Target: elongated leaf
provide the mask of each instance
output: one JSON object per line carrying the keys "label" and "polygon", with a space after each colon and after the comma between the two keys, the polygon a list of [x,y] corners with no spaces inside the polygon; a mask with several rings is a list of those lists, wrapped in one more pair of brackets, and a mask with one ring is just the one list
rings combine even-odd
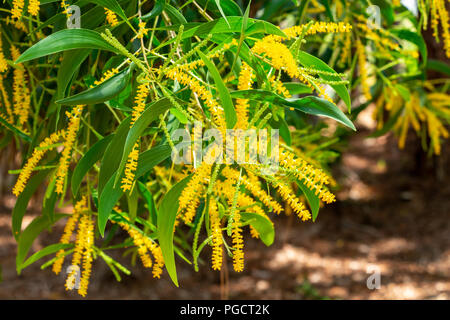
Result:
{"label": "elongated leaf", "polygon": [[15,63],[20,63],[67,50],[76,49],[98,49],[105,50],[117,53],[117,50],[113,47],[100,36],[100,34],[94,31],[86,29],[65,29],[52,34],[43,39],[28,49],[19,57]]}
{"label": "elongated leaf", "polygon": [[[303,51],[299,51],[298,56],[299,62],[305,67],[316,69],[329,72],[336,73],[335,71],[324,62],[318,58],[315,57]],[[336,92],[340,98],[344,101],[350,111],[351,105],[351,101],[349,93],[347,87],[342,84],[337,85],[330,85]],[[319,75],[322,79],[330,81],[338,81],[342,80],[338,75],[334,76],[330,75]]]}
{"label": "elongated leaf", "polygon": [[[137,140],[148,126],[152,122],[158,119],[159,115],[161,114],[173,106],[168,98],[164,98],[152,103],[141,115],[135,122],[129,131],[123,148],[123,152],[118,153],[113,156],[117,157],[122,154],[119,167],[118,172],[122,173],[124,169],[129,155],[134,145]],[[116,176],[115,185],[120,177],[121,176]]]}
{"label": "elongated leaf", "polygon": [[165,5],[165,1],[163,0],[156,0],[155,4],[152,10],[147,14],[146,14],[140,18],[144,21],[146,21],[160,15],[164,9]]}
{"label": "elongated leaf", "polygon": [[234,108],[232,100],[229,92],[223,81],[222,77],[214,64],[202,53],[198,52],[201,58],[205,64],[211,74],[213,78],[219,93],[219,95],[221,102],[221,106],[223,107],[227,126],[228,129],[232,129],[236,123],[237,119],[236,112]]}
{"label": "elongated leaf", "polygon": [[157,226],[158,226],[158,234],[159,244],[161,248],[166,268],[170,277],[176,286],[178,287],[178,282],[175,263],[173,241],[174,231],[174,226],[179,205],[179,198],[183,189],[185,188],[190,178],[190,176],[179,182],[170,189],[164,197],[159,208],[159,214]]}
{"label": "elongated leaf", "polygon": [[83,178],[93,165],[102,158],[103,154],[111,141],[115,135],[110,135],[95,143],[84,155],[79,161],[76,166],[73,172],[71,182],[71,187],[74,198],[78,192],[80,186]]}
{"label": "elongated leaf", "polygon": [[312,89],[305,84],[301,83],[293,82],[289,82],[287,83],[283,83],[284,87],[288,90],[291,95],[312,93]]}
{"label": "elongated leaf", "polygon": [[[116,179],[117,171],[109,179],[100,194],[98,209],[98,227],[101,235],[103,236],[107,221],[113,209],[117,202],[123,194],[123,192],[118,183],[115,187],[114,183]],[[135,179],[139,179],[143,175],[152,169],[156,165],[168,158],[171,154],[171,148],[167,145],[161,145],[144,152],[139,155],[138,165],[136,170]]]}
{"label": "elongated leaf", "polygon": [[[186,27],[182,37],[184,39],[196,36],[202,36],[228,33],[241,32],[244,17],[238,16],[227,16],[228,24],[223,17],[206,23],[187,26]],[[286,36],[279,28],[268,22],[249,18],[247,22],[248,26],[245,32],[246,36],[258,33],[263,33],[272,34],[284,37]],[[178,27],[174,26],[173,29]]]}
{"label": "elongated leaf", "polygon": [[106,184],[110,178],[117,170],[119,166],[124,144],[126,139],[130,124],[131,118],[129,117],[123,120],[114,133],[114,137],[111,142],[108,146],[104,154],[100,167],[99,177],[98,184],[98,192],[101,196],[103,188]]}
{"label": "elongated leaf", "polygon": [[[16,259],[16,266],[18,273],[31,247],[33,242],[38,235],[43,231],[49,227],[52,223],[45,217],[40,216],[34,219],[21,234],[19,238],[18,243]],[[68,215],[65,214],[55,214],[55,222],[64,217]]]}
{"label": "elongated leaf", "polygon": [[297,184],[301,190],[303,194],[304,194],[309,205],[312,213],[312,217],[313,221],[315,221],[317,217],[319,210],[320,202],[319,198],[315,195],[315,193],[305,185],[304,181],[298,181],[297,179]]}
{"label": "elongated leaf", "polygon": [[62,99],[73,77],[80,66],[83,62],[89,55],[91,52],[91,50],[81,49],[76,50],[72,50],[64,53],[62,62],[58,70],[57,79],[57,98]]}
{"label": "elongated leaf", "polygon": [[50,171],[50,169],[40,171],[31,177],[22,193],[18,197],[15,204],[14,208],[12,212],[12,228],[13,234],[16,240],[20,237],[21,231],[22,221],[26,211],[28,203],[32,196],[39,186],[41,186],[45,178]]}
{"label": "elongated leaf", "polygon": [[442,61],[432,59],[428,59],[426,68],[429,70],[440,72],[449,76],[450,78],[450,65]]}
{"label": "elongated leaf", "polygon": [[422,65],[425,65],[427,61],[428,57],[426,44],[422,36],[419,34],[415,32],[405,29],[394,29],[389,31],[394,34],[400,38],[408,41],[414,43],[418,47],[420,52],[422,56]]}
{"label": "elongated leaf", "polygon": [[23,139],[28,142],[30,142],[32,141],[31,137],[27,135],[27,134],[20,130],[15,127],[8,122],[2,117],[0,117],[0,123],[10,130],[12,132]]}
{"label": "elongated leaf", "polygon": [[17,267],[17,271],[19,275],[23,269],[24,269],[38,260],[44,257],[57,252],[62,249],[67,249],[73,247],[73,244],[69,244],[57,243],[48,246],[35,253],[32,255],[19,266]]}
{"label": "elongated leaf", "polygon": [[355,126],[337,106],[326,100],[314,96],[310,96],[298,99],[293,99],[287,100],[272,92],[258,89],[256,90],[249,90],[235,91],[231,93],[231,97],[236,98],[240,98],[265,102],[269,102],[286,107],[293,108],[308,114],[329,117],[347,126],[353,130],[356,130]]}
{"label": "elongated leaf", "polygon": [[56,103],[61,104],[75,106],[75,105],[90,104],[94,104],[104,102],[110,100],[124,90],[127,86],[130,80],[131,72],[131,68],[128,68],[100,84],[94,87],[82,92],[72,96],[56,101]]}
{"label": "elongated leaf", "polygon": [[250,225],[255,228],[258,232],[261,240],[266,246],[270,246],[274,241],[275,233],[274,227],[272,222],[265,217],[256,213],[242,212],[241,216],[244,221],[249,221]]}

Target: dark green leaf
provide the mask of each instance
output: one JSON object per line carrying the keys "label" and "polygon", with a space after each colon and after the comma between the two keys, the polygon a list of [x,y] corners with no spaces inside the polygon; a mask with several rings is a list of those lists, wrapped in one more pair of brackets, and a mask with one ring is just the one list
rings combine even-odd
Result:
{"label": "dark green leaf", "polygon": [[275,232],[273,223],[265,217],[256,213],[242,212],[241,216],[244,221],[248,221],[251,226],[256,229],[259,234],[260,238],[265,245],[269,246],[274,242]]}

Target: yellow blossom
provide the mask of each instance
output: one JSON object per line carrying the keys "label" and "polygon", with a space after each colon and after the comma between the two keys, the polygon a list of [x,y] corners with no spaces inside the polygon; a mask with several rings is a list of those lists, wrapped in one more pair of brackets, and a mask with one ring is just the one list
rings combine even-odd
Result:
{"label": "yellow blossom", "polygon": [[28,12],[33,16],[37,16],[39,12],[40,1],[38,0],[29,0],[28,8]]}
{"label": "yellow blossom", "polygon": [[114,27],[115,26],[119,23],[118,22],[116,14],[112,11],[106,8],[103,9],[105,9],[106,19],[109,24]]}

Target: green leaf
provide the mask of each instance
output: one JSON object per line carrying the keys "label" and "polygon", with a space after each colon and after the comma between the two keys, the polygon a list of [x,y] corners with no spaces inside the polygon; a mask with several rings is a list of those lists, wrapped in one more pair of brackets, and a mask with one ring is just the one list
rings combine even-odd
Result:
{"label": "green leaf", "polygon": [[[16,264],[17,272],[20,273],[21,267],[31,247],[33,242],[38,235],[43,231],[51,226],[52,222],[47,219],[47,217],[40,216],[34,219],[21,234],[19,238],[18,243],[16,259]],[[64,214],[55,214],[55,222],[68,215]]]}
{"label": "green leaf", "polygon": [[[227,18],[228,24],[223,17],[206,23],[191,25],[186,25],[182,37],[184,39],[196,36],[204,36],[218,34],[241,32],[243,21],[244,23],[244,17],[240,16],[231,16]],[[248,26],[245,32],[247,36],[257,33],[274,34],[283,37],[287,36],[279,28],[268,22],[260,20],[248,18],[247,22]],[[172,29],[178,28],[177,26],[173,26]]]}
{"label": "green leaf", "polygon": [[256,213],[242,212],[241,215],[242,219],[247,222],[248,221],[250,225],[258,231],[260,238],[265,245],[269,246],[274,242],[275,232],[273,223],[265,217]]}
{"label": "green leaf", "polygon": [[[122,173],[124,169],[129,155],[134,145],[138,139],[143,133],[150,123],[158,119],[159,115],[163,113],[173,106],[168,98],[163,98],[159,100],[150,104],[148,107],[135,122],[129,131],[123,148],[123,152],[117,153],[113,156],[119,158],[121,153],[122,156],[119,167],[118,172]],[[115,185],[120,177],[120,176],[118,175],[115,181]]]}
{"label": "green leaf", "polygon": [[[298,51],[298,59],[301,64],[306,67],[328,72],[337,73],[324,62],[318,58],[315,57],[303,51]],[[351,107],[351,101],[349,93],[346,86],[342,84],[337,85],[330,85],[335,90],[338,95],[345,103],[350,111]],[[343,80],[337,75],[335,76],[329,75],[319,75],[322,79],[330,81],[339,81]]]}
{"label": "green leaf", "polygon": [[215,65],[201,52],[198,53],[208,69],[212,76],[216,85],[219,95],[221,102],[221,106],[223,107],[227,126],[228,129],[232,129],[236,123],[237,119],[236,113],[233,104],[229,91],[225,85],[221,76]]}
{"label": "green leaf", "polygon": [[117,170],[119,166],[120,162],[120,158],[122,154],[124,145],[127,135],[131,121],[131,117],[127,117],[129,118],[124,119],[117,128],[114,134],[114,137],[111,142],[106,149],[100,165],[100,169],[98,183],[98,192],[101,196],[103,188],[106,184],[110,178]]}
{"label": "green leaf", "polygon": [[426,65],[428,57],[426,44],[422,36],[419,34],[415,32],[405,29],[394,29],[389,31],[401,39],[403,39],[413,43],[418,47],[420,52],[422,56],[422,65]]}
{"label": "green leaf", "polygon": [[73,196],[76,197],[83,178],[90,169],[96,162],[100,160],[103,154],[111,141],[115,135],[112,134],[100,140],[93,145],[84,155],[79,161],[76,166],[73,172],[71,182],[71,187]]}
{"label": "green leaf", "polygon": [[313,221],[315,221],[317,217],[319,211],[320,201],[317,195],[315,195],[314,191],[313,191],[306,186],[303,181],[301,181],[297,180],[297,184],[301,190],[303,194],[304,194],[309,205],[312,213],[312,217]]}
{"label": "green leaf", "polygon": [[46,256],[57,252],[62,249],[63,250],[73,247],[73,244],[69,244],[57,243],[48,246],[35,253],[26,260],[21,265],[17,267],[17,272],[20,274],[23,269],[24,269],[38,260]]}
{"label": "green leaf", "polygon": [[[119,185],[113,186],[116,179],[117,171],[109,179],[100,194],[98,210],[98,227],[101,235],[103,236],[107,221],[115,205],[123,194],[123,192]],[[166,159],[171,156],[171,148],[167,145],[161,145],[144,152],[139,155],[138,165],[136,170],[135,179],[138,179],[157,165]]]}
{"label": "green leaf", "polygon": [[78,49],[76,50],[72,50],[64,53],[62,62],[58,70],[57,79],[57,98],[59,99],[63,97],[68,87],[76,72],[85,59],[88,57],[92,50]]}
{"label": "green leaf", "polygon": [[40,171],[31,177],[23,191],[18,197],[15,204],[14,208],[12,212],[12,228],[13,234],[16,240],[20,237],[23,217],[24,216],[30,199],[37,189],[39,187],[43,184],[43,181],[47,175],[50,171],[50,169]]}
{"label": "green leaf", "polygon": [[181,193],[187,184],[191,176],[189,176],[174,185],[166,194],[162,200],[159,209],[159,215],[157,225],[159,244],[161,248],[166,268],[170,277],[176,286],[178,287],[178,283],[175,263],[173,243],[174,232],[174,226],[179,205],[179,200]]}
{"label": "green leaf", "polygon": [[320,3],[325,7],[327,15],[330,19],[332,21],[334,21],[334,19],[330,6],[329,0],[319,0]]}
{"label": "green leaf", "polygon": [[440,72],[449,76],[450,76],[450,65],[442,61],[432,59],[428,59],[427,61],[427,65],[426,66],[427,70],[431,70],[435,71]]}
{"label": "green leaf", "polygon": [[31,137],[22,131],[18,129],[12,125],[2,117],[0,117],[0,123],[2,124],[11,131],[23,139],[28,142],[30,142],[32,141]]}
{"label": "green leaf", "polygon": [[61,104],[75,106],[75,105],[90,104],[94,104],[104,102],[110,100],[124,90],[127,86],[130,80],[132,72],[131,71],[132,68],[128,68],[100,84],[87,90],[72,96],[56,101],[56,103]]}
{"label": "green leaf", "polygon": [[100,34],[94,31],[86,29],[65,29],[54,33],[43,39],[28,49],[19,57],[15,63],[20,63],[67,50],[76,49],[100,49],[118,53],[116,49],[103,39]]}
{"label": "green leaf", "polygon": [[231,98],[239,98],[259,101],[264,102],[269,102],[286,107],[293,108],[308,114],[327,117],[335,120],[343,124],[356,131],[356,129],[354,125],[338,107],[332,103],[328,101],[314,96],[310,96],[298,99],[290,99],[288,100],[270,91],[267,91],[258,89],[256,90],[247,90],[235,91],[231,93]]}
{"label": "green leaf", "polygon": [[221,0],[215,0],[215,3],[218,8],[218,9],[220,12],[220,13],[225,20],[228,25],[229,25],[229,23],[225,14],[222,9],[221,4]]}
{"label": "green leaf", "polygon": [[140,18],[144,21],[146,21],[152,18],[160,15],[164,9],[165,5],[165,1],[163,0],[156,0],[156,2],[152,10],[147,14],[146,14]]}
{"label": "green leaf", "polygon": [[288,90],[291,95],[302,94],[310,94],[312,93],[312,89],[305,84],[301,83],[293,82],[289,82],[287,83],[283,83],[283,86]]}
{"label": "green leaf", "polygon": [[382,14],[386,20],[389,26],[393,24],[394,20],[394,11],[390,3],[386,0],[372,0],[372,3],[380,8]]}

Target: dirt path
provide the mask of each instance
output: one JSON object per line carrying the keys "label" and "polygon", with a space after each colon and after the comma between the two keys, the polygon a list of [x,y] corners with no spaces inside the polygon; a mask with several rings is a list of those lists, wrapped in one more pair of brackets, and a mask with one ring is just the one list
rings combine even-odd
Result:
{"label": "dirt path", "polygon": [[[337,167],[336,175],[342,187],[338,194],[338,202],[322,210],[316,223],[301,223],[293,217],[278,217],[274,220],[277,232],[275,244],[268,249],[261,243],[251,239],[246,242],[246,268],[242,274],[230,273],[229,288],[229,298],[242,299],[319,299],[324,298],[341,299],[450,299],[450,191],[448,165],[450,161],[443,159],[447,169],[437,174],[441,179],[436,179],[436,171],[418,173],[414,163],[409,163],[410,151],[399,152],[391,138],[365,139],[363,131],[350,140],[350,149]],[[166,273],[161,280],[151,279],[151,273],[135,266],[131,277],[124,276],[122,283],[117,283],[103,262],[94,263],[94,269],[88,297],[92,299],[203,299],[220,298],[220,280],[219,273],[210,272],[206,264],[198,274],[184,262],[177,263],[181,288],[174,288]],[[39,270],[39,264],[25,270],[21,276],[16,276],[14,263],[16,246],[10,232],[10,215],[4,212],[0,217],[0,264],[3,270],[3,281],[0,285],[0,299],[11,298],[79,298],[76,294],[63,290],[64,276],[53,276],[50,270]],[[381,288],[377,290],[367,289],[366,282],[370,266],[381,272]],[[57,241],[61,230],[56,230],[53,234],[42,237],[32,246],[34,250]],[[125,265],[130,266],[129,258],[118,257]],[[448,145],[443,152],[450,150]],[[6,198],[3,203],[9,204]]]}

